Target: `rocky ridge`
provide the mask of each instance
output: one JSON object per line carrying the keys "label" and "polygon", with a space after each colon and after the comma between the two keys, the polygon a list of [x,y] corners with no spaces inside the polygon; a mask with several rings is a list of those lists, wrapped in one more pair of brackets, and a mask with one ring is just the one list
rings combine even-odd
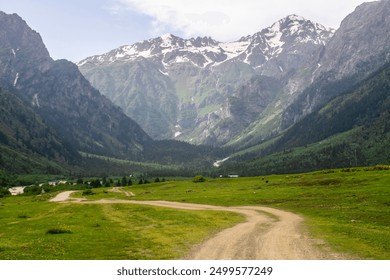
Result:
{"label": "rocky ridge", "polygon": [[39,34],[30,28],[25,21],[16,14],[10,15],[0,12],[0,23],[2,27],[0,31],[0,86],[17,97],[30,110],[39,117],[61,143],[59,145],[72,147],[68,150],[102,155],[132,158],[138,157],[142,152],[144,145],[151,141],[150,137],[132,120],[123,113],[120,108],[114,105],[88,82],[73,63],[65,60],[54,61],[50,56]]}
{"label": "rocky ridge", "polygon": [[[275,107],[279,110],[294,98],[294,93],[307,84],[309,69],[314,71],[318,67],[317,63],[326,43],[333,35],[334,31],[297,15],[291,15],[251,36],[242,37],[239,41],[225,43],[219,42],[209,37],[184,39],[170,34],[113,50],[105,54],[91,57],[77,63],[80,69],[90,82],[134,119],[155,139],[175,138],[199,144],[204,143],[214,145],[225,144],[235,137],[240,135],[247,126],[260,118],[270,119],[270,106]],[[264,95],[262,87],[254,89],[251,79],[257,76],[266,76],[277,80],[279,90],[261,102],[261,107],[253,110],[243,122],[234,122],[239,111],[232,111],[232,100],[240,99],[240,88],[248,85],[256,91],[259,98]],[[268,136],[278,125],[272,124],[262,136]],[[230,123],[236,128],[233,129],[226,123]]]}

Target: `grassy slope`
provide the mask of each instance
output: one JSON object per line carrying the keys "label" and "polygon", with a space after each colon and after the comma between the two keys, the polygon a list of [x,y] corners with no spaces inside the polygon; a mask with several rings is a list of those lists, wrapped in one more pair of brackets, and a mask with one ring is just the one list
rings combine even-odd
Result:
{"label": "grassy slope", "polygon": [[[77,205],[55,204],[46,202],[47,197],[13,197],[0,200],[0,259],[166,259],[177,258],[184,255],[189,248],[217,230],[231,225],[239,221],[239,217],[226,213],[182,211],[134,205]],[[336,251],[350,253],[354,258],[375,259],[390,259],[390,171],[372,167],[370,171],[352,169],[323,171],[314,173],[231,179],[216,179],[201,183],[194,183],[186,181],[161,183],[128,187],[128,191],[135,193],[135,197],[126,197],[122,194],[107,192],[102,188],[89,199],[113,198],[146,200],[166,200],[223,205],[265,205],[288,210],[304,215],[308,227],[316,238],[323,238]],[[48,235],[44,232],[52,228],[70,229],[73,234]]]}

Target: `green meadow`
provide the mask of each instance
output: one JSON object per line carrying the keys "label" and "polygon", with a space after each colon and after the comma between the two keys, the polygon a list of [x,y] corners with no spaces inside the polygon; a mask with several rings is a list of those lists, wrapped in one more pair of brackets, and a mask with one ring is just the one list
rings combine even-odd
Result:
{"label": "green meadow", "polygon": [[199,243],[206,237],[214,234],[223,228],[230,227],[243,219],[239,216],[224,212],[218,213],[203,211],[178,211],[170,209],[124,204],[91,205],[85,204],[64,204],[47,202],[48,195],[39,197],[12,197],[1,200],[0,209],[0,259],[16,259],[20,260],[39,259],[69,259],[73,260],[84,259],[175,259],[185,255],[193,245]]}
{"label": "green meadow", "polygon": [[[173,209],[127,204],[89,204],[53,203],[48,201],[56,193],[49,193],[37,196],[28,196],[6,197],[0,199],[0,259],[183,259],[190,249],[212,235],[243,220],[241,216],[225,212],[177,210]],[[208,179],[204,182],[195,183],[191,181],[174,181],[124,187],[123,191],[135,193],[134,197],[127,196],[123,193],[110,192],[110,188],[93,189],[93,194],[84,197],[91,200],[106,199],[163,200],[226,206],[263,205],[286,210],[302,215],[305,219],[305,225],[313,237],[322,239],[333,251],[347,254],[353,259],[390,259],[390,171],[386,165],[376,167],[321,171],[310,173],[227,179]],[[73,196],[82,197],[82,190]]]}

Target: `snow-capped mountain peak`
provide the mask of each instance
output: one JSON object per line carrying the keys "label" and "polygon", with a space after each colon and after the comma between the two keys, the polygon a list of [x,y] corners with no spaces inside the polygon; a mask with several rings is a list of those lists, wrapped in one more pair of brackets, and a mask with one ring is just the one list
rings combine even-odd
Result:
{"label": "snow-capped mountain peak", "polygon": [[174,36],[172,34],[168,33],[164,34],[160,37],[163,41],[164,42],[170,42],[172,41]]}
{"label": "snow-capped mountain peak", "polygon": [[276,22],[271,26],[266,28],[250,37],[243,38],[240,40],[251,40],[247,50],[238,58],[244,62],[247,63],[256,68],[262,67],[269,61],[278,58],[280,55],[285,54],[293,55],[293,51],[296,53],[310,45],[324,45],[329,38],[333,36],[334,31],[326,28],[320,24],[307,20],[301,16],[295,15],[290,15]]}
{"label": "snow-capped mountain peak", "polygon": [[294,14],[280,20],[272,25],[271,27],[267,28],[260,32],[273,46],[282,46],[287,42],[292,40],[297,43],[302,42],[306,43],[310,42],[316,44],[324,44],[326,39],[333,35],[333,30],[326,28],[320,24],[315,23],[300,16]]}
{"label": "snow-capped mountain peak", "polygon": [[302,44],[324,44],[327,39],[332,36],[333,31],[319,24],[310,21],[298,15],[291,15],[276,22],[271,26],[251,36],[242,37],[240,40],[233,42],[219,42],[209,37],[200,37],[188,39],[184,39],[168,33],[156,38],[151,39],[131,45],[123,46],[119,48],[102,55],[92,56],[78,63],[78,66],[86,66],[88,63],[94,66],[132,61],[142,58],[150,59],[153,62],[159,64],[161,69],[165,72],[172,65],[178,63],[192,63],[194,66],[203,68],[215,66],[231,59],[236,59],[255,67],[259,67],[267,61],[280,55],[285,49],[289,49],[291,45]]}

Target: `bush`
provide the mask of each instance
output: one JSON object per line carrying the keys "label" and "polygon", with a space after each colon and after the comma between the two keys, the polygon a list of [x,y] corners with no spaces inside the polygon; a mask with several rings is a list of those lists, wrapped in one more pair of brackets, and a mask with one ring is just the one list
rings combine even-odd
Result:
{"label": "bush", "polygon": [[41,194],[43,189],[41,188],[43,187],[35,186],[28,186],[30,187],[26,187],[25,186],[23,194],[24,193],[26,195],[37,195]]}
{"label": "bush", "polygon": [[90,185],[92,188],[99,188],[103,185],[101,185],[101,181],[98,179],[94,180],[93,180]]}
{"label": "bush", "polygon": [[72,231],[64,229],[57,228],[53,228],[48,230],[47,229],[46,234],[71,234],[72,232]]}
{"label": "bush", "polygon": [[95,193],[90,189],[86,189],[88,190],[84,190],[82,193],[82,195],[94,195]]}
{"label": "bush", "polygon": [[206,180],[203,176],[199,175],[198,175],[194,177],[193,182],[197,183],[201,182],[205,182]]}
{"label": "bush", "polygon": [[378,171],[385,170],[390,170],[390,165],[377,165],[373,166],[370,166],[363,169],[366,171],[376,171],[380,170]]}
{"label": "bush", "polygon": [[20,214],[19,213],[18,218],[23,219],[27,219],[31,217],[25,214]]}

